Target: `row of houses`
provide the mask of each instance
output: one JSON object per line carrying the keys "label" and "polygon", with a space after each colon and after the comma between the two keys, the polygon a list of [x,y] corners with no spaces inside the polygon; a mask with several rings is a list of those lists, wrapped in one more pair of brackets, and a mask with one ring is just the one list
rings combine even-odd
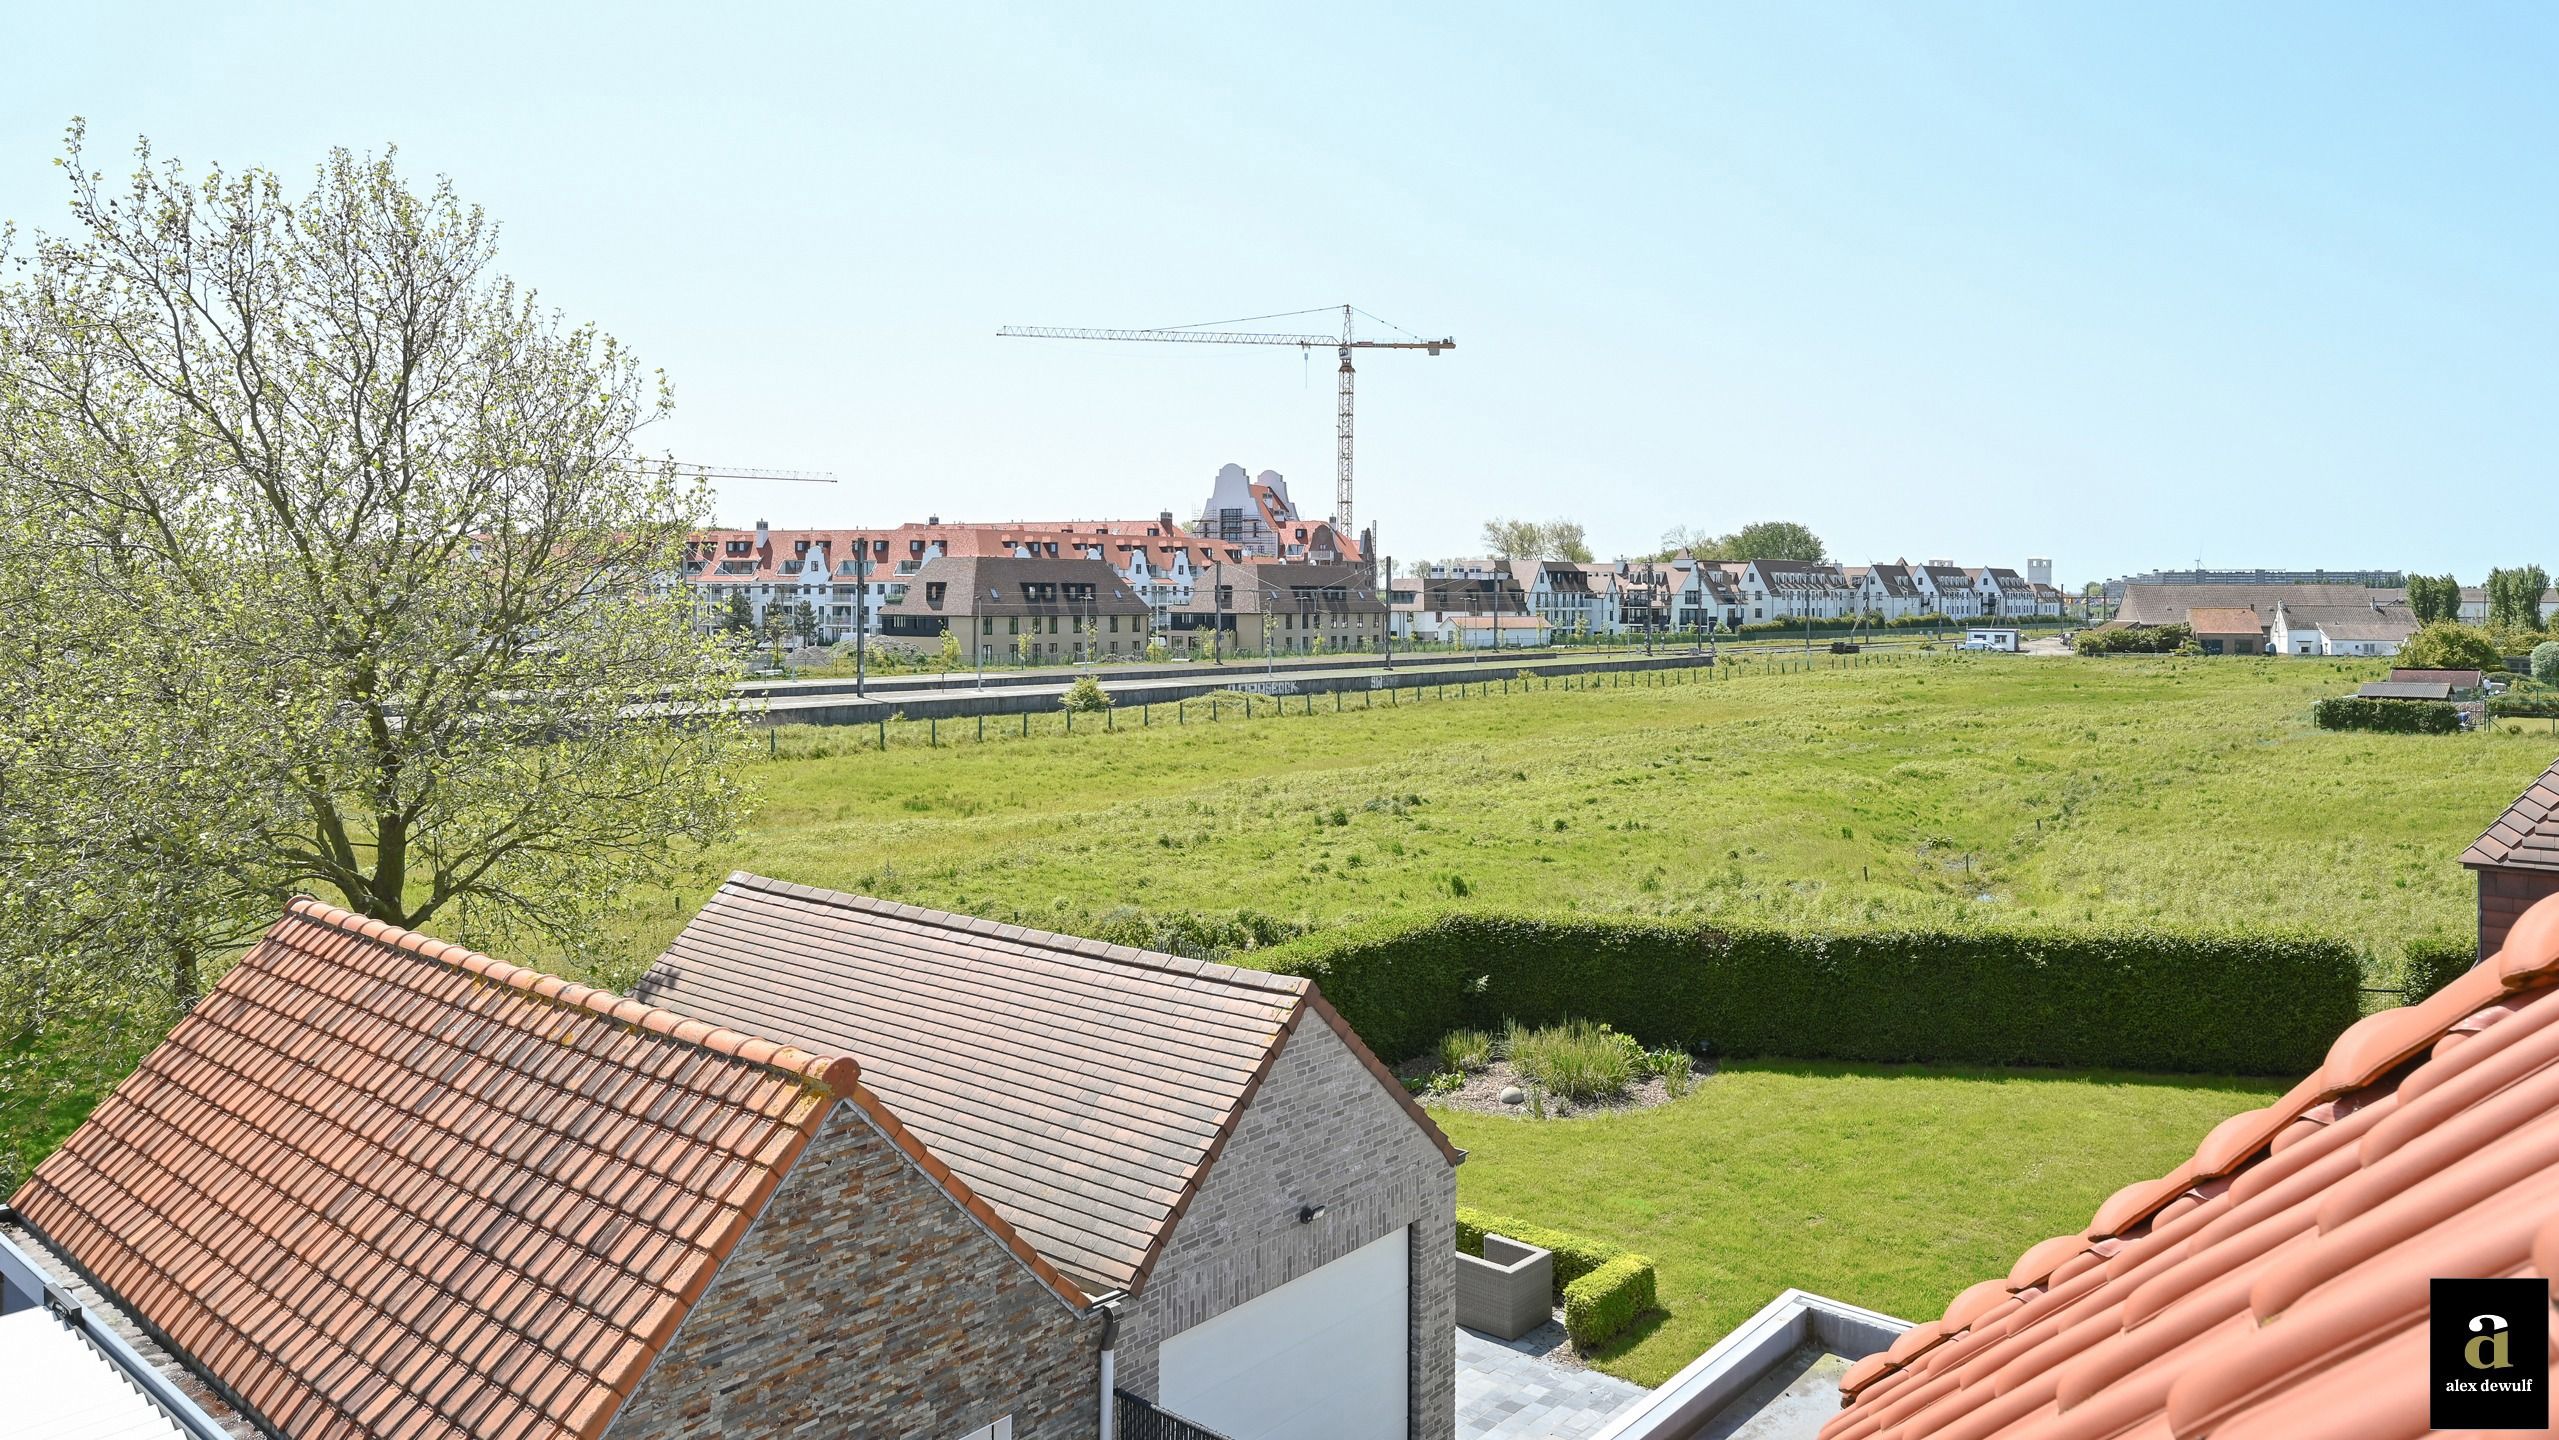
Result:
{"label": "row of houses", "polygon": [[2062,615],[2066,598],[2050,581],[2049,561],[2029,560],[2029,576],[2004,567],[1962,567],[1936,562],[1845,566],[1826,562],[1704,560],[1684,552],[1667,561],[1597,563],[1489,558],[1433,564],[1425,574],[1390,584],[1397,636],[1462,643],[1491,643],[1485,636],[1506,636],[1510,644],[1574,634],[1621,635],[1654,631],[1731,631],[1753,624],[1864,618],[1882,622],[1937,614],[1956,621]]}

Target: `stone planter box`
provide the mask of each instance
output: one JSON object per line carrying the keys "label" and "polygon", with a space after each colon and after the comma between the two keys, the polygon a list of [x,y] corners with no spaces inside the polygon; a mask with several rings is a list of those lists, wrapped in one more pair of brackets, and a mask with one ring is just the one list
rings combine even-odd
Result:
{"label": "stone planter box", "polygon": [[1551,1252],[1493,1234],[1484,1235],[1482,1257],[1462,1253],[1457,1254],[1456,1321],[1461,1326],[1505,1339],[1516,1339],[1550,1320],[1553,1302],[1553,1261]]}

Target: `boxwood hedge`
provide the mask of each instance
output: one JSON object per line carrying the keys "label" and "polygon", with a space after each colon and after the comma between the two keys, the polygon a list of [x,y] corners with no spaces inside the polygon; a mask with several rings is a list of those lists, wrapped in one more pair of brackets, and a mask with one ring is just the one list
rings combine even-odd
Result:
{"label": "boxwood hedge", "polygon": [[2462,728],[2458,707],[2444,702],[2354,697],[2333,697],[2320,700],[2313,707],[2313,721],[2320,728],[2330,730],[2364,730],[2388,733],[2453,734]]}
{"label": "boxwood hedge", "polygon": [[1456,1241],[1459,1251],[1480,1256],[1484,1234],[1493,1233],[1551,1252],[1554,1290],[1564,1309],[1566,1328],[1576,1347],[1585,1351],[1610,1339],[1657,1306],[1656,1268],[1650,1258],[1582,1236],[1461,1206],[1456,1210]]}
{"label": "boxwood hedge", "polygon": [[2406,950],[2402,976],[2405,1003],[2413,1004],[2435,993],[2473,967],[2480,959],[2476,937],[2430,937],[2409,943]]}
{"label": "boxwood hedge", "polygon": [[1351,927],[1311,935],[1241,958],[1259,968],[1312,978],[1373,1050],[1393,1061],[1422,1053],[1453,1028],[1496,1029],[1505,1018],[1540,1025],[1577,1017],[1606,1022],[1651,1046],[1690,1045],[1728,1055],[1864,1061],[2101,1067],[2184,1072],[2299,1074],[2317,1066],[2332,1038],[2359,1017],[2360,958],[2350,944],[2317,937],[1979,929],[1839,932],[1595,918],[1548,919],[1463,911],[1416,924]]}

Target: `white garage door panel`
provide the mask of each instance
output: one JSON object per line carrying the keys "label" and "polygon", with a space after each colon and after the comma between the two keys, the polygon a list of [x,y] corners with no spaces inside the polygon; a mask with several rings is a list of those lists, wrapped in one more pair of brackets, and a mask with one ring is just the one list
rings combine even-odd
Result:
{"label": "white garage door panel", "polygon": [[1407,1433],[1409,1231],[1399,1230],[1300,1278],[1166,1340],[1159,1352],[1161,1406],[1239,1440],[1401,1440]]}

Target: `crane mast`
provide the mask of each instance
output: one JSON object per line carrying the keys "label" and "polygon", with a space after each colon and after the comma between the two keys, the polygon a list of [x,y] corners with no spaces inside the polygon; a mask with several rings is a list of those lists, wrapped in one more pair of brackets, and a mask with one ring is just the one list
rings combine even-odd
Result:
{"label": "crane mast", "polygon": [[1454,339],[1366,340],[1355,337],[1353,305],[1342,304],[1340,335],[1218,330],[1200,327],[1135,329],[1038,326],[1006,326],[997,331],[1000,337],[1294,346],[1304,351],[1328,346],[1337,350],[1337,494],[1333,523],[1338,531],[1358,541],[1354,511],[1354,350],[1421,350],[1432,356],[1455,347]]}

